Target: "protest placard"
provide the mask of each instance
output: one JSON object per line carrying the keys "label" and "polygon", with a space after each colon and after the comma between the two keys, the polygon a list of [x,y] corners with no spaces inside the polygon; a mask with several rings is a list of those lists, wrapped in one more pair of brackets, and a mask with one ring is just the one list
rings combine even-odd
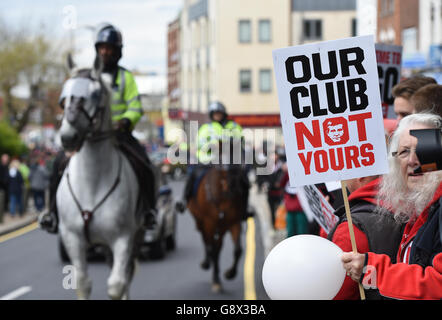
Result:
{"label": "protest placard", "polygon": [[291,186],[299,186],[387,173],[388,169],[386,144],[384,133],[375,48],[372,36],[364,36],[277,49],[273,51],[274,68],[281,114],[281,121],[285,144]]}
{"label": "protest placard", "polygon": [[300,202],[303,210],[309,220],[310,221],[315,220],[324,230],[328,235],[338,221],[339,219],[334,213],[334,209],[328,202],[319,190],[313,185],[306,185],[308,186],[298,187],[297,190],[297,195]]}
{"label": "protest placard", "polygon": [[392,95],[392,88],[400,82],[401,74],[402,52],[402,46],[390,45],[386,44],[376,43],[375,46],[378,71],[380,92],[382,104],[383,118],[396,119],[396,116],[394,112],[393,105],[394,99]]}

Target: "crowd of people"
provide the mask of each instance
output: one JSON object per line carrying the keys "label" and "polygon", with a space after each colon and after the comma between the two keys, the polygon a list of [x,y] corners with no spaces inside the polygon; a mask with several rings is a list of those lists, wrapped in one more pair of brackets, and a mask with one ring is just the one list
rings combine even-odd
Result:
{"label": "crowd of people", "polygon": [[319,226],[315,221],[308,221],[307,217],[303,211],[296,193],[296,188],[291,188],[289,182],[288,167],[284,147],[278,145],[273,153],[262,152],[260,163],[264,162],[264,158],[273,163],[273,169],[271,174],[267,175],[257,175],[256,180],[258,192],[266,194],[270,215],[270,224],[273,229],[277,231],[282,231],[285,237],[288,237],[299,234],[314,233],[318,230]]}
{"label": "crowd of people", "polygon": [[25,215],[29,210],[30,199],[32,199],[33,208],[31,209],[37,213],[41,213],[46,207],[46,192],[49,186],[50,173],[53,160],[55,155],[52,151],[44,149],[36,148],[27,155],[20,157],[12,157],[6,153],[1,155],[0,170],[0,191],[1,195],[0,199],[1,211],[8,212],[12,219],[17,219]]}

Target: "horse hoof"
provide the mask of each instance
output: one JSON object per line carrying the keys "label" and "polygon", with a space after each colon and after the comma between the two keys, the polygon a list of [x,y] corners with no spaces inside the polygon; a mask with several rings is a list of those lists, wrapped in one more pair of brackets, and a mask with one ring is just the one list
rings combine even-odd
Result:
{"label": "horse hoof", "polygon": [[212,284],[212,289],[211,287],[212,293],[213,293],[217,294],[222,292],[222,288],[221,284],[217,283],[213,283],[215,284]]}
{"label": "horse hoof", "polygon": [[108,286],[108,292],[107,292],[110,299],[114,300],[118,300],[122,299],[124,294],[125,294],[125,284],[120,282],[113,284]]}
{"label": "horse hoof", "polygon": [[202,269],[207,270],[210,268],[210,262],[206,260],[204,260],[200,265]]}
{"label": "horse hoof", "polygon": [[225,277],[226,279],[231,280],[235,278],[236,276],[236,271],[234,270],[227,270],[224,275],[225,275]]}
{"label": "horse hoof", "polygon": [[78,290],[76,291],[77,299],[80,300],[87,300],[89,299],[89,295],[86,293],[80,290]]}

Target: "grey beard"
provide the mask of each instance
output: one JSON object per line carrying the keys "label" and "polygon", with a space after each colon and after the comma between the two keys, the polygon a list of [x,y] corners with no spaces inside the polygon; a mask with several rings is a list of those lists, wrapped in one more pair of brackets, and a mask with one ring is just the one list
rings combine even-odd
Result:
{"label": "grey beard", "polygon": [[441,182],[441,175],[438,173],[433,173],[426,176],[423,182],[413,190],[410,190],[405,193],[403,201],[394,215],[396,220],[403,222],[408,222],[411,218],[419,216],[431,200],[432,199],[437,188]]}
{"label": "grey beard", "polygon": [[391,214],[389,211],[393,212],[395,220],[399,223],[405,223],[420,215],[433,197],[435,192],[442,180],[442,172],[433,172],[426,175],[421,183],[412,190],[407,190],[404,188],[405,182],[400,183],[399,185],[397,180],[395,184],[391,181],[398,178],[390,176],[384,180],[379,195],[379,199],[387,202],[392,206],[389,208],[380,208],[379,206],[377,210],[385,214]]}

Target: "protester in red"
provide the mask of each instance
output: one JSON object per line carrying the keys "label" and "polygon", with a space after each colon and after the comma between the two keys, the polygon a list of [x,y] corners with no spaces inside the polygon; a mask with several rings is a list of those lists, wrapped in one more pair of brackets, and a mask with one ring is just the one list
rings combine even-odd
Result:
{"label": "protester in red", "polygon": [[390,166],[390,173],[384,177],[378,194],[379,201],[387,201],[390,208],[394,208],[394,215],[397,221],[407,222],[396,257],[398,262],[394,263],[389,256],[369,252],[364,254],[347,252],[342,255],[342,261],[348,275],[356,282],[361,282],[364,286],[377,289],[382,296],[397,299],[442,299],[442,245],[440,220],[442,220],[442,172],[438,171],[421,174],[416,174],[415,169],[421,166],[415,152],[418,140],[408,132],[413,129],[442,128],[442,118],[436,115],[426,114],[413,114],[402,119],[391,141],[390,150],[394,152],[389,156]]}
{"label": "protester in red", "polygon": [[[376,197],[381,179],[377,176],[371,176],[369,177],[363,177],[347,180],[346,184],[350,194],[348,199],[354,230],[356,246],[359,253],[364,253],[369,251],[373,252],[386,254],[394,260],[401,239],[402,231],[402,225],[395,222],[392,214],[388,215],[379,213],[376,209],[377,207],[377,201]],[[330,232],[327,238],[331,241],[336,244],[345,252],[352,251],[352,248],[348,224],[346,216],[345,207],[344,206],[335,211],[335,215],[339,216],[339,221],[335,227]],[[344,281],[343,285],[334,300],[360,300],[360,295],[358,285],[351,278],[347,276]],[[373,300],[381,298],[377,291],[373,290],[365,290],[365,295],[367,300]]]}

